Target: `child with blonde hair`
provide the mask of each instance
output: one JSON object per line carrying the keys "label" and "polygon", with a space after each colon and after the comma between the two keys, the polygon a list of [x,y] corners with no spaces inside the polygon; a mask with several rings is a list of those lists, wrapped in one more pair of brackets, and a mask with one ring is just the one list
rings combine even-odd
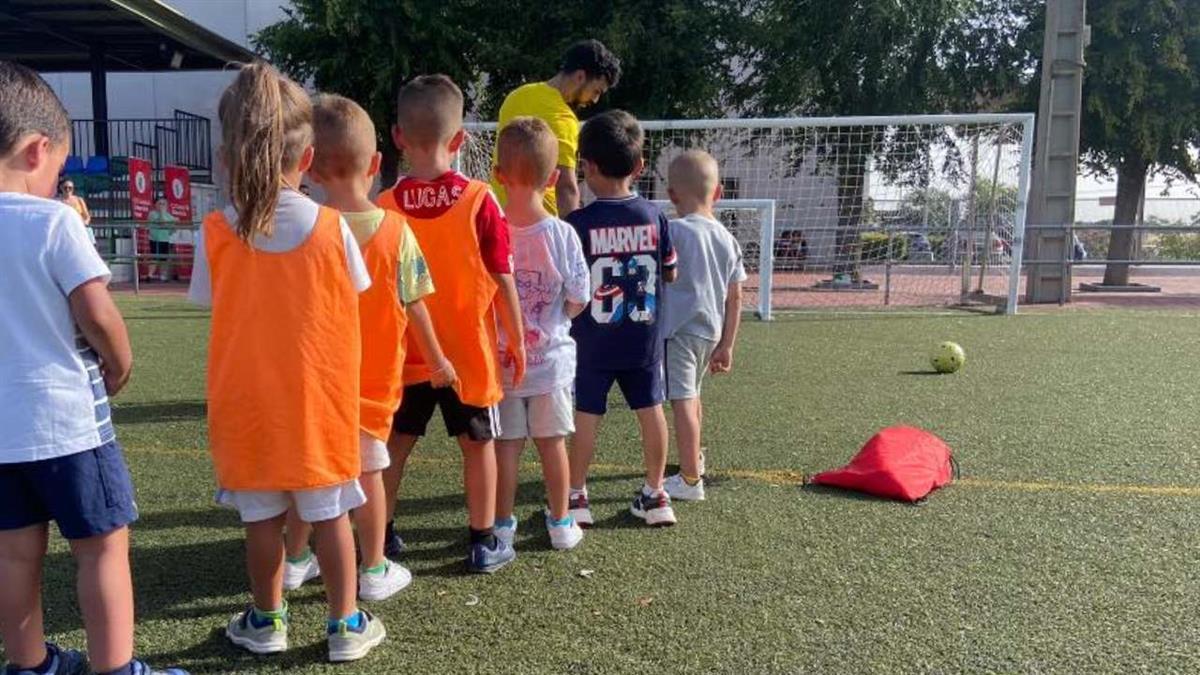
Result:
{"label": "child with blonde hair", "polygon": [[218,111],[222,127],[221,160],[227,172],[232,206],[206,216],[197,246],[189,296],[194,302],[212,307],[207,383],[209,440],[218,486],[218,501],[237,509],[245,526],[247,559],[253,605],[230,620],[225,631],[231,642],[259,655],[286,651],[289,613],[282,596],[285,516],[294,505],[300,519],[313,524],[329,609],[326,631],[330,662],[361,659],[386,637],[381,621],[356,606],[354,541],[348,513],[367,501],[360,485],[359,400],[360,334],[357,296],[371,284],[355,239],[338,213],[311,201],[297,190],[313,159],[313,108],[306,92],[263,61],[244,67],[221,98]]}
{"label": "child with blonde hair", "polygon": [[[359,598],[368,601],[384,600],[406,587],[412,580],[409,570],[385,557],[384,544],[386,510],[382,473],[390,464],[386,442],[403,393],[402,371],[405,358],[406,326],[424,359],[438,365],[434,385],[447,387],[455,381],[453,366],[446,359],[435,336],[423,299],[435,291],[421,249],[402,215],[375,207],[368,195],[381,164],[374,125],[365,110],[350,99],[335,95],[321,95],[314,104],[315,154],[309,177],[324,189],[327,205],[340,211],[355,237],[372,280],[372,287],[358,297],[362,345],[360,418],[361,484],[368,502],[354,511],[360,551]],[[291,509],[287,528],[288,554],[283,587],[288,591],[319,575],[319,563],[307,546],[311,528]]]}
{"label": "child with blonde hair", "polygon": [[[512,543],[518,524],[513,512],[518,480],[519,458],[528,437],[532,439],[539,454],[547,493],[546,525],[552,548],[571,549],[581,541],[584,534],[567,509],[570,474],[565,438],[574,432],[572,387],[576,365],[575,341],[570,337],[571,319],[581,313],[589,299],[590,274],[578,235],[570,225],[547,212],[543,196],[557,178],[557,142],[547,122],[535,117],[519,117],[510,121],[499,134],[495,178],[507,188],[508,202],[506,210],[513,242],[514,272],[522,312],[527,366],[524,383],[513,383],[511,376],[505,378],[505,395],[499,406],[500,434],[497,446],[498,481],[495,534]],[[506,375],[511,375],[511,367],[505,364]]]}

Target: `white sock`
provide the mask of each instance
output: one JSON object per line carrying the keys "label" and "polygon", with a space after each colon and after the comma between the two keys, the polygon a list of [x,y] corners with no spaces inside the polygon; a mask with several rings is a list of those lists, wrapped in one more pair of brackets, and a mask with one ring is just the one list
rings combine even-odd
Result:
{"label": "white sock", "polygon": [[644,483],[642,490],[643,495],[650,497],[654,496],[662,490],[653,488],[648,484]]}
{"label": "white sock", "polygon": [[578,489],[574,488],[569,488],[569,496],[587,496],[587,489],[586,485],[583,487]]}

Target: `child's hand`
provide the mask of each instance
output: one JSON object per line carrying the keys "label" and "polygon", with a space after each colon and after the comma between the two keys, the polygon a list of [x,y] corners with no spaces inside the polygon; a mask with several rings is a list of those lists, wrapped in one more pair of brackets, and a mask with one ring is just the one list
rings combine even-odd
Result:
{"label": "child's hand", "polygon": [[436,369],[431,374],[431,385],[435,388],[441,388],[454,387],[458,381],[457,374],[451,362],[447,359],[443,358],[438,364]]}
{"label": "child's hand", "polygon": [[732,364],[732,349],[722,345],[718,345],[714,351],[710,359],[709,369],[712,374],[731,372]]}
{"label": "child's hand", "polygon": [[508,363],[513,367],[512,386],[517,387],[522,383],[525,375],[526,365],[526,353],[523,343],[508,344],[506,358]]}
{"label": "child's hand", "polygon": [[100,368],[108,396],[115,397],[124,387],[128,383],[131,372],[131,368],[120,369],[111,367],[107,363],[101,362]]}

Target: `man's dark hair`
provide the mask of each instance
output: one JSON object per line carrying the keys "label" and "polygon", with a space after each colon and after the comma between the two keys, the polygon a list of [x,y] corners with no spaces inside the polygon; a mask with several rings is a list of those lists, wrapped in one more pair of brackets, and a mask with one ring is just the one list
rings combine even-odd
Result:
{"label": "man's dark hair", "polygon": [[613,178],[624,178],[632,175],[643,153],[644,134],[640,125],[636,118],[627,112],[619,110],[610,110],[591,118],[583,125],[579,137],[579,153],[581,158],[593,163],[603,176]]}
{"label": "man's dark hair", "polygon": [[27,134],[36,133],[45,135],[55,144],[66,141],[70,133],[70,124],[67,112],[49,85],[34,71],[22,65],[8,61],[0,61],[0,156],[6,156],[13,151],[18,141]]}
{"label": "man's dark hair", "polygon": [[620,59],[606,48],[604,44],[593,38],[575,43],[563,55],[559,70],[564,73],[571,73],[578,70],[584,71],[588,79],[594,79],[601,78],[605,79],[609,87],[615,87],[620,79],[621,69]]}

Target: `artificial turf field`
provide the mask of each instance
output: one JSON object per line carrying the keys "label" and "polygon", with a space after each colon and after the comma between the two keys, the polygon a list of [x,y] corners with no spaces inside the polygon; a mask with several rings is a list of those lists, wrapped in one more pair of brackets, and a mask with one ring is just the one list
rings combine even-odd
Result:
{"label": "artificial turf field", "polygon": [[[400,524],[416,581],[392,600],[368,606],[384,619],[390,638],[364,661],[335,668],[346,673],[946,672],[1200,672],[1197,547],[1200,542],[1198,315],[1120,311],[1056,311],[1009,318],[968,314],[806,316],[745,324],[733,374],[707,382],[705,411],[710,480],[709,502],[676,505],[679,526],[656,531],[634,525],[626,506],[639,482],[640,453],[633,416],[617,405],[604,428],[591,491],[598,523],[575,552],[552,552],[536,514],[542,496],[535,452],[528,450],[519,507],[518,561],[490,578],[462,574],[466,530],[457,449],[439,433],[422,443],[403,487]],[[207,314],[176,299],[122,299],[135,346],[136,374],[113,411],[135,480],[142,515],[133,532],[139,654],[198,672],[326,672],[321,587],[311,584],[290,595],[292,651],[281,657],[251,657],[226,643],[221,627],[249,601],[236,514],[212,505],[213,481],[205,446],[204,369]],[[964,478],[917,507],[798,487],[798,475],[840,465],[877,429],[897,422],[921,425],[945,437],[960,459]],[[55,538],[46,576],[47,624],[54,638],[70,646],[84,646],[65,546]],[[968,354],[967,368],[954,376],[925,376],[928,349],[946,338],[961,342]]]}

